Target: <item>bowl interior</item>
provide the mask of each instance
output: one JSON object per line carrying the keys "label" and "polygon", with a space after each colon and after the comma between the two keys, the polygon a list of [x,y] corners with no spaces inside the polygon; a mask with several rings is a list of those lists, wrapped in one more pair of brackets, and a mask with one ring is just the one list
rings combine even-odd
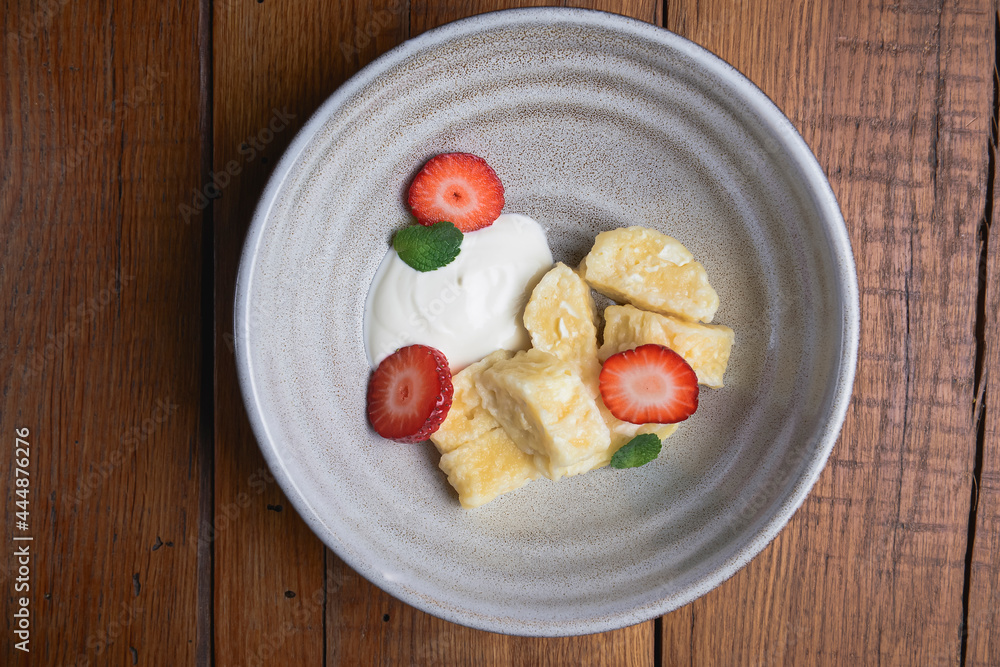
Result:
{"label": "bowl interior", "polygon": [[[840,427],[853,376],[857,311],[853,261],[833,195],[804,143],[765,96],[720,60],[679,37],[635,21],[594,12],[546,9],[505,12],[477,17],[425,34],[376,61],[332,97],[298,136],[272,178],[256,215],[241,264],[236,307],[239,370],[250,417],[265,456],[292,502],[324,542],[373,583],[420,609],[466,625],[516,634],[559,635],[601,631],[642,621],[686,603],[728,577],[766,544],[799,505],[822,467]],[[723,390],[702,389],[699,411],[668,440],[656,462],[631,472],[606,469],[555,483],[541,480],[474,511],[462,510],[440,469],[433,445],[403,446],[380,439],[365,420],[366,362],[362,329],[366,291],[394,231],[409,221],[404,194],[413,173],[430,155],[462,150],[483,156],[501,176],[508,196],[505,211],[527,214],[543,224],[556,259],[577,265],[598,232],[629,224],[653,227],[679,239],[704,264],[722,302],[715,321],[733,327],[737,338]]]}

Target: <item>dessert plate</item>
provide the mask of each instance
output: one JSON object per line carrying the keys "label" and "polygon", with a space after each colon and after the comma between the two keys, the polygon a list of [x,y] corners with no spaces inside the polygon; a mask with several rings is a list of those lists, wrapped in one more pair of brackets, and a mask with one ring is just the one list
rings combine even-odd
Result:
{"label": "dessert plate", "polygon": [[[322,541],[373,584],[421,610],[464,625],[503,633],[550,636],[590,633],[627,626],[669,612],[714,588],[755,556],[787,522],[820,474],[841,426],[851,393],[858,341],[858,292],[851,248],[835,197],[807,145],[773,103],[728,64],[679,36],[635,20],[587,10],[541,8],[484,14],[425,33],[377,59],[333,94],[295,138],[268,183],[249,230],[239,270],[235,306],[235,334],[239,380],[252,426],[270,468],[291,502]],[[576,265],[600,231],[626,225],[654,227],[682,241],[705,266],[722,302],[715,321],[734,328],[736,340],[724,390],[703,389],[700,410],[667,440],[658,461],[631,471],[605,469],[556,483],[541,480],[473,511],[462,510],[439,468],[432,444],[400,445],[376,437],[365,420],[365,392],[369,374],[362,329],[366,292],[394,231],[408,222],[404,193],[414,172],[432,155],[455,150],[480,154],[493,166],[507,187],[506,211],[527,214],[544,225],[556,259]]]}

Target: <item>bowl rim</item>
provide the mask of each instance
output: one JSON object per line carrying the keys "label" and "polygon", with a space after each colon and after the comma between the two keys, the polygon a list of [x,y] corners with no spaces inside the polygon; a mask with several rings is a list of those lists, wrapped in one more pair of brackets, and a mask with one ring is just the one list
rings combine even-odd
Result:
{"label": "bowl rim", "polygon": [[[856,265],[846,225],[834,193],[818,161],[794,125],[759,87],[728,63],[706,49],[671,31],[633,18],[591,9],[556,7],[530,7],[489,12],[451,22],[425,32],[402,43],[369,63],[346,81],[323,102],[294,137],[274,169],[258,201],[244,240],[236,279],[233,312],[234,351],[238,383],[251,428],[267,465],[291,504],[324,545],[334,550],[349,566],[383,591],[422,611],[471,628],[514,635],[550,637],[579,635],[618,629],[661,616],[706,594],[734,575],[760,553],[787,524],[808,495],[823,470],[840,433],[852,397],[860,336],[860,305]],[[340,551],[324,537],[328,529],[320,523],[304,494],[286,471],[267,427],[254,378],[249,343],[251,279],[263,234],[272,209],[298,159],[328,118],[344,103],[380,75],[419,52],[456,38],[493,29],[524,27],[559,23],[619,31],[640,39],[660,43],[688,57],[698,67],[729,83],[797,168],[820,216],[816,222],[824,227],[834,262],[838,287],[843,304],[840,357],[827,420],[816,431],[822,431],[812,456],[805,459],[804,473],[769,518],[736,555],[699,580],[655,604],[632,608],[625,612],[580,620],[540,624],[536,621],[520,623],[509,617],[464,614],[445,604],[437,605],[379,576],[376,570]]]}

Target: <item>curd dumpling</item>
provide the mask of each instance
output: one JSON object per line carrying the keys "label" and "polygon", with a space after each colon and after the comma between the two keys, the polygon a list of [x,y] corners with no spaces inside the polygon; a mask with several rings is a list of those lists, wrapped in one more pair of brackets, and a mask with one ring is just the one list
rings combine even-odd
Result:
{"label": "curd dumpling", "polygon": [[646,344],[654,343],[666,346],[681,355],[696,373],[699,383],[716,388],[723,387],[723,375],[727,367],[735,335],[732,329],[723,325],[706,325],[646,311],[625,304],[625,306],[611,306],[605,309],[604,342],[599,351],[599,357],[602,362],[614,354]]}
{"label": "curd dumpling", "polygon": [[546,477],[555,480],[591,469],[602,459],[610,445],[610,433],[589,390],[569,364],[546,352],[533,349],[526,352],[520,352],[510,359],[497,362],[482,373],[476,383],[484,405],[521,450],[533,456],[536,465]]}
{"label": "curd dumpling", "polygon": [[512,442],[503,429],[498,426],[451,451],[442,454],[439,467],[447,474],[449,483],[457,490],[461,506],[466,509],[477,508],[503,494],[517,489],[540,476],[532,456],[524,453]]}
{"label": "curd dumpling", "polygon": [[596,309],[590,288],[576,272],[563,263],[559,263],[545,275],[533,290],[524,312],[523,322],[530,336],[533,348],[549,353],[574,367],[583,382],[595,398],[598,393],[598,381],[601,365],[598,359]]}
{"label": "curd dumpling", "polygon": [[478,507],[505,493],[518,489],[541,475],[534,463],[534,458],[517,447],[483,404],[476,382],[482,373],[496,363],[510,358],[514,354],[505,350],[499,350],[454,375],[452,379],[454,390],[452,404],[446,419],[430,439],[442,455],[439,466],[446,474],[450,483],[458,492],[460,504],[467,509]]}
{"label": "curd dumpling", "polygon": [[442,454],[449,452],[475,439],[500,426],[490,413],[483,407],[481,397],[475,384],[481,373],[497,362],[512,357],[514,353],[504,350],[497,350],[480,361],[469,366],[452,376],[453,390],[452,404],[444,421],[436,432],[429,437]]}
{"label": "curd dumpling", "polygon": [[679,317],[693,321],[711,322],[719,305],[718,295],[709,283],[705,269],[680,242],[657,231],[640,227],[627,227],[604,232],[598,235],[592,248],[580,267],[581,273],[588,284],[599,292],[619,302],[626,302],[642,309]]}

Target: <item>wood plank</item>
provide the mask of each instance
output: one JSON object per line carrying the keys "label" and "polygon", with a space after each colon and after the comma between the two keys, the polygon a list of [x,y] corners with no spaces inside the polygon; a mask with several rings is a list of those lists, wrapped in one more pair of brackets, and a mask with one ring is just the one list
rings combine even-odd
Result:
{"label": "wood plank", "polygon": [[238,260],[247,226],[268,174],[295,133],[326,97],[355,70],[405,37],[408,4],[389,0],[371,5],[357,1],[333,4],[314,0],[293,5],[226,1],[214,3],[214,130],[215,172],[234,172],[214,203],[216,235],[216,344],[215,635],[215,665],[322,664],[324,640],[324,548],[290,506],[270,476],[248,424],[239,392],[232,349],[232,304]]}
{"label": "wood plank", "polygon": [[[967,652],[965,664],[969,667],[984,667],[1000,664],[1000,549],[1000,228],[997,223],[1000,218],[1000,199],[997,195],[998,174],[997,155],[997,120],[998,108],[994,108],[992,143],[993,172],[991,211],[989,218],[984,217],[981,229],[986,251],[986,263],[981,266],[985,273],[981,286],[986,289],[980,314],[983,319],[982,342],[984,348],[983,369],[980,382],[982,394],[977,391],[977,416],[982,420],[981,427],[982,462],[980,475],[976,488],[976,521],[971,562],[967,627]],[[1000,92],[1000,73],[994,70],[994,89]],[[994,104],[999,103],[995,91]],[[1000,54],[993,53],[995,61]],[[1000,24],[1000,11],[996,17]]]}
{"label": "wood plank", "polygon": [[[383,665],[410,664],[456,665],[593,665],[602,664],[652,665],[654,661],[654,621],[616,631],[580,637],[551,639],[515,637],[480,631],[453,624],[417,610],[391,597],[370,584],[330,553],[328,560],[328,664],[348,666],[360,664]],[[415,35],[447,22],[488,11],[543,3],[486,1],[456,4],[414,0],[410,15],[410,31]],[[614,11],[647,21],[658,20],[660,3],[641,0],[598,5],[582,2],[569,4]]]}
{"label": "wood plank", "polygon": [[685,660],[711,664],[956,664],[960,657],[965,548],[976,434],[972,416],[976,313],[977,229],[985,198],[987,127],[992,96],[992,2],[843,5],[839,3],[742,3],[738,9],[720,0],[671,0],[667,9],[667,26],[723,56],[763,88],[800,129],[830,177],[848,223],[859,271],[862,314],[861,352],[854,397],[840,441],[811,496],[780,536],[745,569],[686,611],[664,618],[663,664],[673,664],[671,640],[690,638],[681,653]]}
{"label": "wood plank", "polygon": [[[0,292],[3,296],[0,341],[0,431],[4,436],[3,555],[0,571],[5,632],[0,647],[1,664],[193,664],[196,633],[197,439],[199,409],[199,308],[201,236],[198,222],[182,223],[176,206],[199,181],[196,156],[200,150],[197,33],[198,2],[183,0],[171,4],[11,2],[0,13],[0,155]],[[15,526],[14,433],[19,427],[29,429],[28,531]],[[30,654],[16,650],[12,622],[16,597],[29,598]],[[29,592],[15,593],[14,550],[30,544]],[[14,536],[31,535],[31,542],[12,542]]]}
{"label": "wood plank", "polygon": [[610,12],[657,24],[662,25],[662,3],[654,0],[572,0],[555,3],[539,0],[467,0],[463,2],[440,2],[436,0],[411,0],[410,29],[413,36],[449,22],[487,12],[516,8],[548,6],[555,4]]}
{"label": "wood plank", "polygon": [[472,629],[439,619],[399,601],[370,584],[331,553],[328,575],[328,665],[345,667],[361,664],[388,666],[406,664],[462,667],[468,665],[515,665],[557,667],[568,665],[652,665],[654,661],[654,637],[652,621],[616,631],[576,637],[558,638],[534,638],[510,636]]}

